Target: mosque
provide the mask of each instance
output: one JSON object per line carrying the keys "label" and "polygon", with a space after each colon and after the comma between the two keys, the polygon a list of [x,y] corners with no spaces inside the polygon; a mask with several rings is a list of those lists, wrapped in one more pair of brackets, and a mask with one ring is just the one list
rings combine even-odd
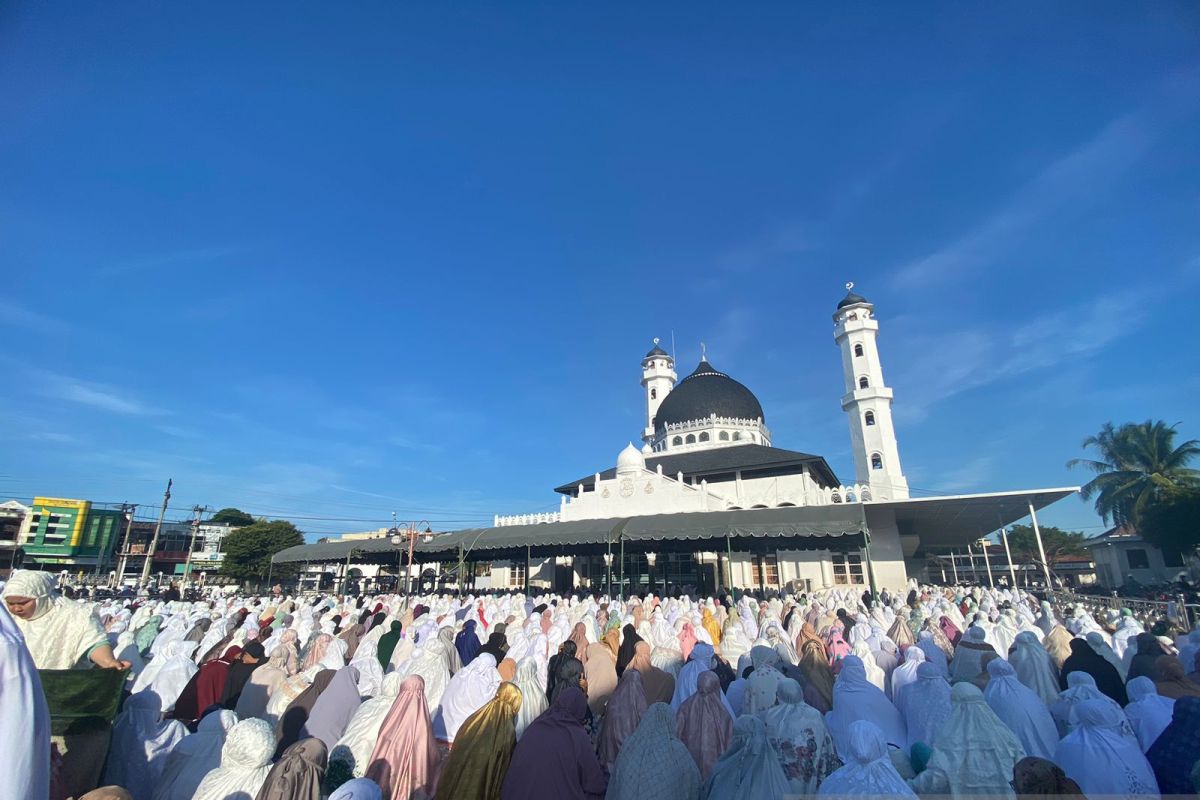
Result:
{"label": "mosque", "polygon": [[[840,402],[848,421],[856,474],[852,482],[842,483],[822,456],[774,446],[762,405],[751,390],[714,366],[704,354],[693,371],[679,380],[674,359],[656,342],[641,360],[641,385],[646,403],[641,448],[628,444],[612,466],[558,486],[558,511],[495,517],[492,527],[443,533],[416,545],[418,563],[438,565],[426,574],[451,573],[473,588],[598,588],[624,592],[693,587],[706,593],[723,587],[808,590],[837,586],[903,586],[908,578],[929,579],[938,554],[954,552],[1076,491],[1076,487],[910,499],[892,419],[893,391],[886,385],[876,339],[880,331],[874,305],[847,285],[848,292],[833,311],[833,339],[840,350],[845,391]],[[352,554],[344,542],[295,547],[276,555],[275,562],[341,562]],[[382,543],[354,542],[355,559],[383,564],[396,558],[386,539]]]}

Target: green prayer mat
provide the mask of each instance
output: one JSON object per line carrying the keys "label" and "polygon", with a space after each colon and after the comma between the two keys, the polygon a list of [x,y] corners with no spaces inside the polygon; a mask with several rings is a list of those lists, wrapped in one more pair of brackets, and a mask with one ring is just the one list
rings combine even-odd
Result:
{"label": "green prayer mat", "polygon": [[63,736],[106,730],[110,727],[119,709],[122,693],[129,670],[107,669],[86,669],[82,670],[38,670],[42,686],[49,710],[52,735]]}

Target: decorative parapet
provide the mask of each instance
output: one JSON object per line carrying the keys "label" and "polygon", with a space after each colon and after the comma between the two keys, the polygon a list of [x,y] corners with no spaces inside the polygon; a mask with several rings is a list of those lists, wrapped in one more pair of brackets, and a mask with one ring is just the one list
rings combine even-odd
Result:
{"label": "decorative parapet", "polygon": [[760,430],[769,437],[769,431],[763,422],[761,418],[752,419],[723,417],[713,414],[706,418],[676,423],[670,423],[665,426],[666,433],[685,432],[719,426]]}
{"label": "decorative parapet", "polygon": [[877,497],[869,485],[865,484],[855,484],[848,486],[842,486],[829,488],[821,487],[816,488],[816,505],[868,502],[874,500],[887,499],[882,497]]}
{"label": "decorative parapet", "polygon": [[494,527],[556,523],[560,521],[560,512],[544,512],[540,513],[515,515],[498,515],[494,516]]}

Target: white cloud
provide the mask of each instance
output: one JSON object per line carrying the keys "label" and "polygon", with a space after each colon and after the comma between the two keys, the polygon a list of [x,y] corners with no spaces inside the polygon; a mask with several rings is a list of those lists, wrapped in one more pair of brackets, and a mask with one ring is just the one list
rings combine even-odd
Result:
{"label": "white cloud", "polygon": [[1077,208],[1099,196],[1137,163],[1152,143],[1155,125],[1148,110],[1142,110],[1114,119],[1089,140],[1049,164],[990,216],[946,245],[901,267],[893,279],[894,286],[903,289],[921,289],[937,281],[973,272],[997,258],[1015,241],[1019,241],[1021,232],[1065,208]]}
{"label": "white cloud", "polygon": [[44,334],[57,334],[66,332],[70,327],[63,321],[53,318],[6,300],[0,299],[0,324],[6,324]]}
{"label": "white cloud", "polygon": [[956,469],[945,472],[935,478],[936,486],[932,487],[939,492],[960,492],[985,488],[993,474],[994,460],[992,456],[982,455],[970,460]]}
{"label": "white cloud", "polygon": [[104,384],[90,382],[54,373],[39,371],[34,380],[40,384],[40,391],[46,396],[119,414],[134,416],[150,416],[164,413],[113,387]]}
{"label": "white cloud", "polygon": [[215,246],[210,247],[176,251],[143,257],[98,268],[96,275],[103,277],[114,277],[143,272],[149,272],[165,269],[204,264],[208,265],[244,251],[243,247]]}

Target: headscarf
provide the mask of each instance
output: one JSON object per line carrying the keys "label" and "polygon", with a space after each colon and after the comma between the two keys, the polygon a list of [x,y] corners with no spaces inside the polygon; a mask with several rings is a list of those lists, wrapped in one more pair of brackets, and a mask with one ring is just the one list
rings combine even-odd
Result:
{"label": "headscarf", "polygon": [[239,722],[229,732],[222,750],[220,767],[211,771],[204,777],[192,800],[225,800],[232,797],[256,797],[271,768],[272,755],[276,746],[275,738],[270,725],[261,719],[250,719]]}
{"label": "headscarf", "polygon": [[190,800],[208,772],[219,767],[222,750],[229,732],[238,722],[237,716],[230,710],[219,710],[206,715],[200,720],[196,733],[184,737],[173,749],[167,757],[153,795],[153,800]]}
{"label": "headscarf", "polygon": [[951,690],[949,684],[932,663],[923,662],[918,665],[916,680],[904,686],[896,699],[896,706],[904,719],[906,728],[905,747],[910,748],[919,742],[930,746],[936,733],[951,715]]}
{"label": "headscarf", "polygon": [[951,670],[951,682],[969,681],[975,678],[982,670],[982,658],[987,652],[995,653],[994,648],[985,641],[986,633],[983,629],[973,625],[956,645]]}
{"label": "headscarf", "polygon": [[1083,793],[1078,784],[1067,776],[1060,767],[1047,759],[1030,756],[1025,756],[1014,767],[1012,786],[1020,799],[1037,796],[1072,797],[1082,797]]}
{"label": "headscarf", "polygon": [[493,698],[501,682],[493,657],[489,654],[482,654],[453,676],[444,693],[441,704],[433,716],[432,725],[437,738],[450,742],[454,741],[460,727],[468,718]]}
{"label": "headscarf", "polygon": [[198,670],[191,657],[197,646],[194,642],[174,641],[162,647],[134,681],[131,690],[134,694],[148,688],[153,691],[160,697],[163,713],[171,712],[181,694]]}
{"label": "headscarf", "polygon": [[813,795],[818,787],[838,766],[833,743],[820,713],[804,701],[802,688],[794,679],[783,679],[777,687],[778,704],[760,714],[766,727],[768,739],[778,756],[792,794]]}
{"label": "headscarf", "polygon": [[695,762],[687,749],[677,737],[674,715],[667,703],[654,703],[648,707],[637,729],[626,740],[619,753],[610,777],[606,800],[645,800],[647,787],[654,787],[654,800],[697,800],[702,782]]}
{"label": "headscarf", "polygon": [[365,778],[356,778],[343,784],[330,795],[328,800],[383,800],[383,793],[378,785],[372,780]]}
{"label": "headscarf", "polygon": [[391,624],[388,632],[383,634],[378,641],[376,648],[377,658],[383,670],[387,670],[392,656],[400,640],[402,632],[402,624],[398,621],[394,620]]}
{"label": "headscarf", "polygon": [[177,719],[190,722],[199,718],[203,712],[211,706],[220,703],[231,665],[240,657],[241,646],[233,645],[228,647],[221,658],[204,663],[184,688],[177,699],[172,716]]}
{"label": "headscarf", "polygon": [[314,738],[305,738],[287,748],[278,762],[273,765],[255,800],[321,800],[322,795],[321,788],[327,765],[327,747],[321,740]]}
{"label": "headscarf", "polygon": [[375,746],[362,770],[365,776],[375,781],[387,797],[405,798],[416,792],[429,793],[433,786],[438,758],[437,749],[424,692],[423,681],[420,676],[412,675],[403,679],[396,697],[379,728],[379,733]]}
{"label": "headscarf", "polygon": [[636,644],[642,640],[632,624],[626,624],[622,630],[622,641],[617,652],[616,663],[616,674],[619,679],[634,656]]}
{"label": "headscarf", "polygon": [[1127,675],[1127,679],[1143,676],[1149,677],[1156,682],[1160,679],[1157,662],[1161,656],[1167,655],[1157,637],[1150,633],[1139,633],[1136,637],[1137,652],[1132,658]]}
{"label": "headscarf", "polygon": [[463,629],[454,637],[454,645],[461,659],[462,665],[467,666],[476,658],[482,645],[476,632],[478,623],[473,619],[468,619],[464,624]]}
{"label": "headscarf", "polygon": [[1162,696],[1174,699],[1186,697],[1200,697],[1200,686],[1188,678],[1185,674],[1183,666],[1175,656],[1159,656],[1156,666],[1160,677],[1155,683],[1157,691]]}
{"label": "headscarf", "polygon": [[601,762],[607,770],[611,770],[614,763],[624,742],[636,729],[648,705],[643,687],[642,674],[636,668],[625,670],[618,682],[618,686],[608,702],[598,743],[598,750]]}
{"label": "headscarf", "polygon": [[715,764],[729,746],[733,733],[733,715],[722,701],[719,680],[713,671],[707,670],[699,673],[696,692],[681,704],[676,716],[678,735],[697,764],[702,780],[706,780],[712,772]]}
{"label": "headscarf", "polygon": [[[706,643],[700,642],[694,646],[691,656],[680,672],[675,684],[675,689],[671,702],[672,708],[677,712],[683,702],[697,692],[699,676],[704,672],[712,670],[714,659],[713,647]],[[727,707],[731,716],[733,716],[732,708],[728,706],[728,701],[722,693],[719,698]]]}
{"label": "headscarf", "polygon": [[1016,636],[1008,658],[1020,682],[1035,692],[1042,702],[1048,705],[1057,698],[1060,687],[1058,670],[1050,655],[1038,640],[1036,634],[1030,631],[1023,631]]}
{"label": "headscarf", "polygon": [[[479,652],[485,652],[490,654],[494,657],[498,664],[502,662],[508,650],[507,639],[503,630],[493,630],[485,644],[481,647]],[[504,625],[502,622],[495,627],[500,628]]]}
{"label": "headscarf", "polygon": [[899,746],[907,741],[906,726],[899,712],[886,697],[883,692],[868,681],[861,661],[855,655],[845,657],[833,691],[833,708],[826,717],[826,722],[838,752],[842,752],[849,747],[849,725],[857,719],[869,719],[880,727],[889,743]]}
{"label": "headscarf", "polygon": [[[554,704],[530,725],[521,741],[516,744],[502,787],[503,800],[540,800],[545,797],[560,800],[590,800],[604,797],[608,779],[598,760],[583,722],[588,710],[586,698],[577,687],[567,687],[556,696]],[[622,685],[629,675],[638,675],[636,671],[630,669],[622,679]]]}
{"label": "headscarf", "polygon": [[315,675],[311,684],[306,688],[287,706],[276,727],[279,738],[279,742],[276,752],[276,757],[301,738],[303,730],[320,696],[331,683],[336,675],[333,670],[323,669]]}
{"label": "headscarf", "polygon": [[[263,645],[257,641],[252,641],[247,644],[238,660],[233,663],[229,668],[222,694],[221,703],[226,709],[234,709],[246,684],[257,669],[265,665],[266,658]],[[256,659],[255,663],[248,663],[243,660],[247,655]]]}
{"label": "headscarf", "polygon": [[1015,671],[1010,664],[1002,659],[997,658],[988,663],[989,682],[984,692],[985,701],[999,719],[1016,735],[1026,754],[1043,758],[1053,758],[1058,742],[1058,732],[1053,718],[1044,702],[1032,690],[1017,679]]}
{"label": "headscarf", "polygon": [[1062,670],[1065,661],[1071,654],[1071,642],[1074,641],[1073,636],[1061,625],[1055,625],[1047,635],[1043,638],[1042,642],[1053,661],[1057,669]]}
{"label": "headscarf", "polygon": [[845,754],[845,765],[835,771],[824,780],[816,792],[817,796],[917,797],[897,771],[891,760],[886,739],[881,729],[868,720],[857,720],[850,725]]}
{"label": "headscarf", "polygon": [[759,717],[741,716],[734,723],[731,745],[716,763],[704,787],[704,797],[708,800],[743,800],[747,798],[766,800],[781,800],[789,791],[789,785],[773,749],[768,741],[765,725]]}
{"label": "headscarf", "polygon": [[437,635],[438,639],[444,645],[443,654],[446,662],[447,672],[452,676],[462,669],[464,665],[457,648],[455,633],[452,627],[447,626],[440,628]]}
{"label": "headscarf", "polygon": [[1200,697],[1183,697],[1176,700],[1171,722],[1145,754],[1157,778],[1158,788],[1163,794],[1186,794],[1195,792],[1194,787],[1189,786],[1189,774],[1200,759]]}
{"label": "headscarf", "polygon": [[1084,638],[1092,649],[1099,655],[1115,667],[1123,680],[1127,682],[1128,670],[1124,662],[1115,652],[1107,640],[1107,635],[1097,631],[1089,631]]}
{"label": "headscarf", "polygon": [[[442,771],[434,800],[456,800],[460,798],[478,798],[482,800],[497,800],[516,744],[514,721],[521,704],[520,690],[513,683],[501,683],[490,701],[463,722]],[[486,654],[480,659],[491,657]]]}
{"label": "headscarf", "polygon": [[607,701],[617,686],[616,661],[616,653],[606,644],[602,642],[590,645],[587,649],[587,661],[584,665],[584,674],[588,688],[588,704],[593,714],[598,716],[602,714]]}
{"label": "headscarf", "polygon": [[1135,741],[1122,734],[1120,727],[1125,721],[1119,708],[1103,698],[1083,701],[1076,708],[1077,727],[1059,742],[1054,759],[1069,777],[1076,781],[1085,795],[1123,795],[1158,794],[1159,788],[1152,768]]}
{"label": "headscarf", "polygon": [[167,755],[189,733],[181,723],[174,721],[160,722],[161,713],[160,698],[150,690],[144,690],[127,698],[113,726],[108,760],[104,775],[105,783],[123,786],[137,797],[149,797],[164,768]]}
{"label": "headscarf", "polygon": [[933,738],[933,752],[927,768],[938,770],[947,777],[951,793],[956,797],[967,795],[1008,795],[1014,766],[1025,754],[1016,736],[987,705],[981,691],[973,683],[958,683],[951,690],[951,715]]}
{"label": "headscarf", "polygon": [[1134,731],[1143,752],[1146,752],[1171,722],[1175,700],[1158,694],[1154,682],[1147,677],[1143,676],[1131,680],[1126,687],[1131,702],[1124,709],[1125,715]]}
{"label": "headscarf", "polygon": [[[1060,734],[1064,736],[1077,726],[1076,710],[1078,705],[1087,700],[1100,699],[1110,703],[1119,711],[1121,707],[1111,698],[1099,691],[1092,676],[1085,672],[1073,672],[1068,674],[1068,688],[1061,692],[1059,698],[1050,708]],[[1132,728],[1126,725],[1129,738],[1136,741]]]}
{"label": "headscarf", "polygon": [[327,752],[331,751],[344,732],[351,718],[361,703],[361,698],[357,689],[358,672],[354,666],[346,666],[337,671],[326,690],[321,693],[314,704],[301,733],[302,736],[319,738],[325,745]]}
{"label": "headscarf", "polygon": [[1115,668],[1099,655],[1082,639],[1072,639],[1070,646],[1071,654],[1062,665],[1060,685],[1063,689],[1067,688],[1069,674],[1076,672],[1081,672],[1089,674],[1099,690],[1123,707],[1128,701],[1125,686]]}
{"label": "headscarf", "polygon": [[824,645],[816,635],[811,624],[806,622],[802,627],[800,636],[802,640],[799,650],[799,661],[798,668],[803,678],[804,696],[807,703],[823,714],[831,710],[833,701],[834,676],[824,649]]}
{"label": "headscarf", "polygon": [[560,692],[569,687],[580,688],[584,678],[584,667],[578,659],[570,658],[564,660],[559,663],[553,689],[548,699],[551,704]]}
{"label": "headscarf", "polygon": [[920,664],[926,661],[925,653],[918,647],[912,646],[905,651],[904,660],[892,673],[891,688],[891,696],[893,701],[897,701],[903,687],[916,681],[917,677],[917,670]]}

